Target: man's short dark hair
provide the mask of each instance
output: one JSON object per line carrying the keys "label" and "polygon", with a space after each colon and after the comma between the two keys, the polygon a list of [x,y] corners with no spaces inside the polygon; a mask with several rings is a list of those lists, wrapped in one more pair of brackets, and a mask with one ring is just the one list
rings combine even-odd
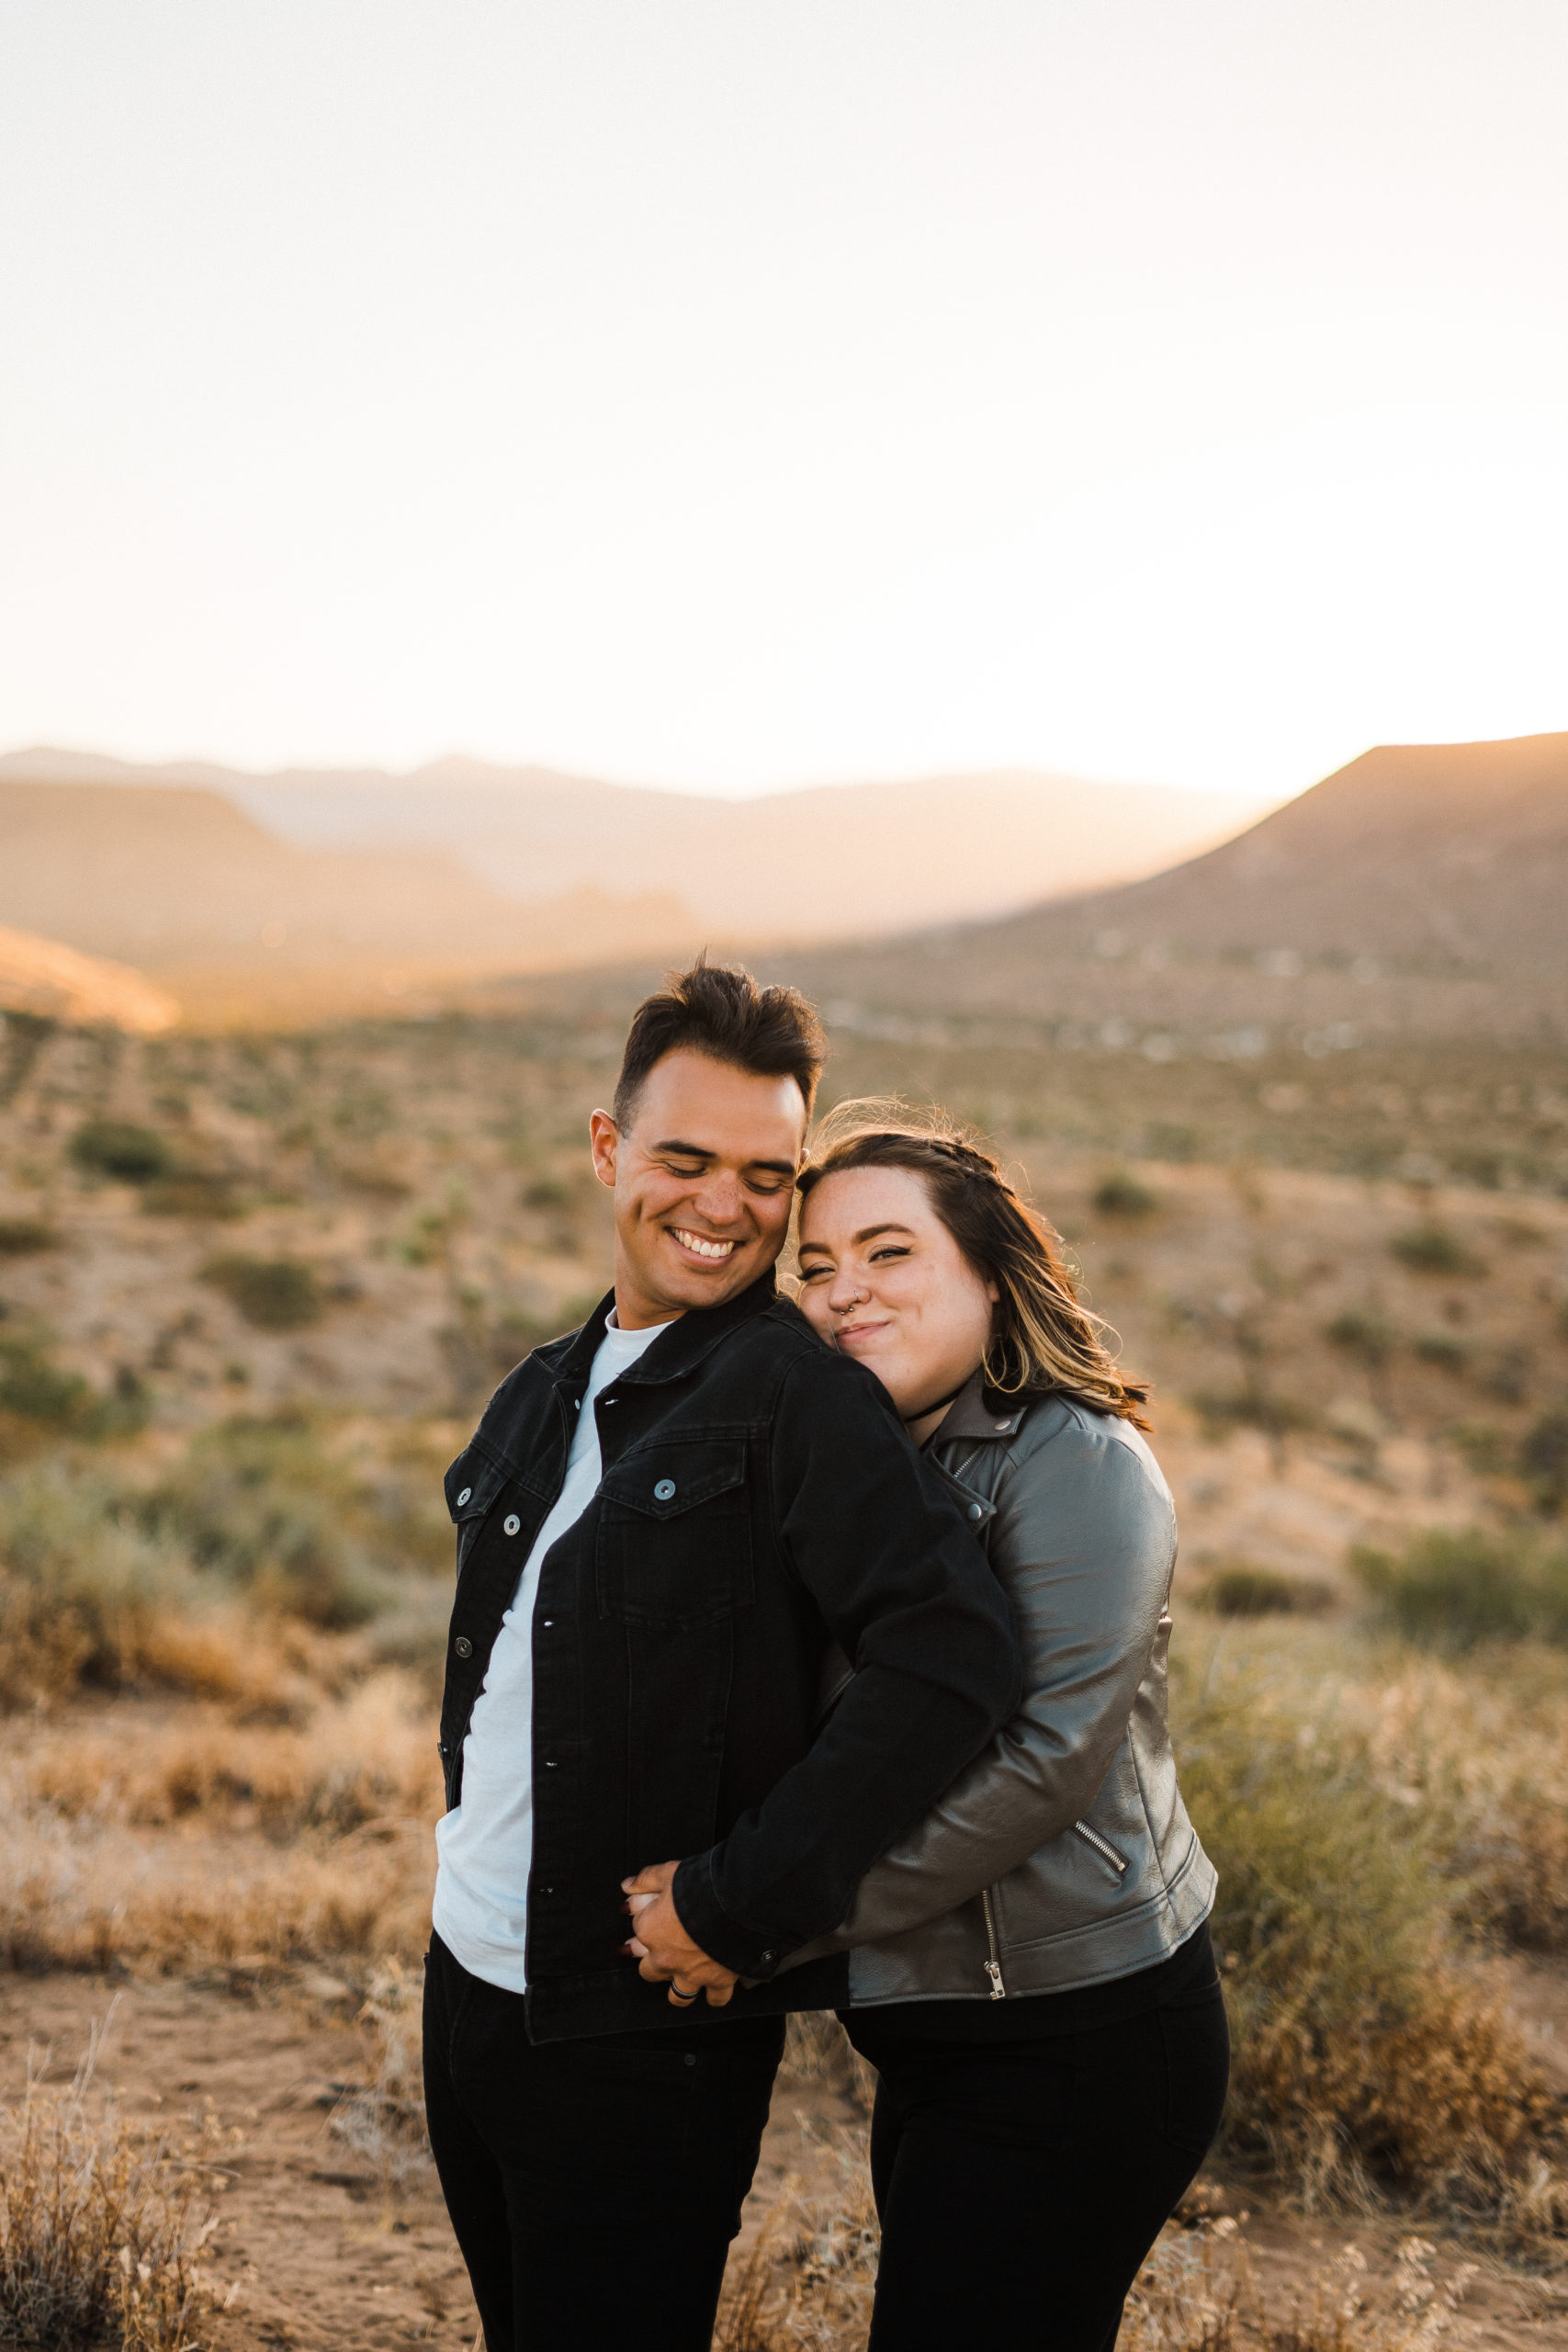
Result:
{"label": "man's short dark hair", "polygon": [[792,1078],[797,1084],[808,1116],[826,1053],[826,1037],[815,1009],[796,989],[779,985],[761,987],[743,967],[709,964],[705,955],[686,971],[671,975],[664,988],[646,999],[633,1016],[613,1103],[613,1116],[623,1132],[630,1125],[643,1084],[657,1062],[672,1051],[687,1049],[758,1076]]}

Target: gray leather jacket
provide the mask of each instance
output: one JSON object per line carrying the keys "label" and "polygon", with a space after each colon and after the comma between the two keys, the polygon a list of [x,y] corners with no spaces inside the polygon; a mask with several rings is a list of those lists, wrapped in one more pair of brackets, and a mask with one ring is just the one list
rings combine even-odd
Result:
{"label": "gray leather jacket", "polygon": [[[1020,1710],[924,1818],[863,1878],[846,1921],[807,1951],[851,1951],[851,2005],[1044,1995],[1116,1978],[1157,1963],[1195,1930],[1213,1905],[1217,1880],[1182,1805],[1167,1725],[1168,1601],[1178,1539],[1172,1497],[1150,1449],[1131,1424],[1056,1396],[1021,1405],[984,1390],[976,1374],[927,1447],[952,1484],[1013,1604],[1024,1653],[1025,1695]],[[832,1653],[823,1688],[824,1713],[836,1702],[852,1672],[840,1651]]]}

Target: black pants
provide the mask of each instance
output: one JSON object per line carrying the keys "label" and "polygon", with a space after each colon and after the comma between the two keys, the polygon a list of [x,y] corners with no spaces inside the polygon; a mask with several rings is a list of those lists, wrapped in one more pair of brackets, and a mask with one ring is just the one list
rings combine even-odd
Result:
{"label": "black pants", "polygon": [[1219,1986],[1198,2002],[1055,2038],[985,2043],[900,2039],[896,2008],[853,2014],[846,2020],[853,2043],[880,2072],[872,2128],[872,2172],[884,2239],[868,2352],[953,2352],[966,2345],[989,2352],[1111,2352],[1126,2295],[1145,2256],[1201,2161],[1222,2117],[1230,2047]]}
{"label": "black pants", "polygon": [[425,1965],[424,2074],[429,2134],[444,2194],[491,2352],[707,2352],[728,2252],[755,2167],[784,2031],[782,2018],[532,2045],[525,2031],[524,1997],[476,1980],[435,1937]]}

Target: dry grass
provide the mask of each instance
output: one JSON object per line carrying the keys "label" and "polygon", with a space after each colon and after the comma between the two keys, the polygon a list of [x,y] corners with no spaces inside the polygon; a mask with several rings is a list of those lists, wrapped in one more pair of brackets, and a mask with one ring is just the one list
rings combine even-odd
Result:
{"label": "dry grass", "polygon": [[333,2133],[373,2165],[389,2203],[399,2188],[431,2164],[424,2110],[421,2036],[423,1977],[396,1960],[383,1962],[372,1974],[359,2020],[373,2030],[379,2050],[371,2083],[346,2092],[331,2120]]}
{"label": "dry grass", "polygon": [[39,2352],[74,2352],[90,2344],[113,2347],[113,2352],[199,2352],[194,2329],[206,2302],[197,2258],[213,2222],[195,2222],[199,2174],[129,2130],[111,2114],[95,2123],[86,2101],[104,2033],[98,2030],[71,2086],[52,2090],[30,2078],[19,2105],[0,2110],[0,2340],[39,2347]]}
{"label": "dry grass", "polygon": [[296,1690],[293,1723],[235,1722],[233,1709],[193,1708],[134,1722],[73,1723],[35,1734],[21,1772],[30,1802],[69,1819],[159,1827],[199,1815],[206,1823],[260,1828],[276,1840],[312,1827],[345,1833],[433,1820],[442,1806],[442,1789],[426,1691],[406,1669],[379,1668],[335,1699]]}
{"label": "dry grass", "polygon": [[1475,2266],[1461,2264],[1440,2275],[1434,2245],[1415,2235],[1401,2242],[1392,2287],[1380,2298],[1370,2290],[1367,2260],[1353,2245],[1322,2266],[1281,2310],[1266,2306],[1235,2222],[1223,2220],[1189,2234],[1168,2234],[1156,2245],[1133,2290],[1118,2342],[1119,2352],[1432,2352],[1446,2340],[1461,2342],[1464,2331],[1459,2313]]}
{"label": "dry grass", "polygon": [[166,1971],[354,1962],[361,1973],[374,1955],[416,1956],[426,1936],[433,1856],[429,1830],[442,1802],[426,1698],[417,1679],[401,1669],[379,1669],[336,1698],[295,1688],[295,1723],[256,1724],[214,1706],[84,1719],[75,1714],[29,1729],[25,1747],[6,1770],[0,1850],[0,1953],[17,1967],[139,1965]]}
{"label": "dry grass", "polygon": [[[1225,2139],[1234,2154],[1261,2164],[1291,2184],[1308,2207],[1360,2206],[1389,2194],[1479,2216],[1511,2243],[1549,2236],[1567,2187],[1559,2107],[1463,1939],[1477,1918],[1500,1919],[1515,1870],[1483,1831],[1529,1791],[1523,1821],[1540,1822],[1564,1766],[1568,1678],[1537,1660],[1533,1702],[1529,1674],[1482,1676],[1411,1661],[1408,1652],[1354,1650],[1329,1635],[1248,1630],[1215,1645],[1201,1692],[1187,1698],[1177,1739],[1188,1802],[1221,1875],[1214,1931],[1225,1970],[1235,2051]],[[1537,1889],[1535,1919],[1550,1899]]]}

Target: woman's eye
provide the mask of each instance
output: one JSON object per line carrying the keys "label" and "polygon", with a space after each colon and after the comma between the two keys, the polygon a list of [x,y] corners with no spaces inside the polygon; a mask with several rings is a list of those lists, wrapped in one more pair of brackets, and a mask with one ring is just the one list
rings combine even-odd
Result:
{"label": "woman's eye", "polygon": [[907,1246],[887,1245],[874,1250],[871,1254],[872,1263],[889,1259],[899,1259],[907,1257],[911,1253]]}
{"label": "woman's eye", "polygon": [[830,1269],[821,1264],[814,1264],[801,1270],[801,1278],[804,1283],[809,1283],[822,1278],[829,1272]]}

